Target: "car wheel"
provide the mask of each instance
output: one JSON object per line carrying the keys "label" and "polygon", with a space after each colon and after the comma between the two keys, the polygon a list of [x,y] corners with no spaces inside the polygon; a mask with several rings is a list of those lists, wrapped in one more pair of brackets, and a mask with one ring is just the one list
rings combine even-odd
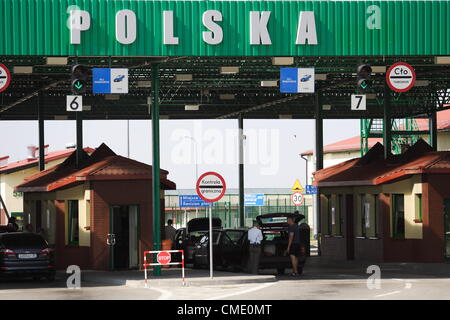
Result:
{"label": "car wheel", "polygon": [[279,275],[281,275],[285,274],[285,268],[277,268],[277,271]]}

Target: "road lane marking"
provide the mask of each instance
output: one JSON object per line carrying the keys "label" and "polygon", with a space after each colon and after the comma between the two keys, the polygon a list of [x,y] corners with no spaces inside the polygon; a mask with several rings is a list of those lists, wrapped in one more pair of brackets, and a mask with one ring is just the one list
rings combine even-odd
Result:
{"label": "road lane marking", "polygon": [[221,295],[206,299],[207,300],[218,300],[230,297],[244,294],[260,290],[273,285],[277,282],[269,282],[271,283],[266,283],[259,286],[236,292],[228,294]]}
{"label": "road lane marking", "polygon": [[147,288],[158,292],[161,294],[156,300],[169,300],[173,295],[173,293],[167,290],[162,289],[154,287],[150,287],[152,288]]}
{"label": "road lane marking", "polygon": [[392,292],[391,292],[383,294],[377,295],[375,296],[376,298],[381,297],[387,296],[395,294],[401,293],[401,291],[394,291]]}

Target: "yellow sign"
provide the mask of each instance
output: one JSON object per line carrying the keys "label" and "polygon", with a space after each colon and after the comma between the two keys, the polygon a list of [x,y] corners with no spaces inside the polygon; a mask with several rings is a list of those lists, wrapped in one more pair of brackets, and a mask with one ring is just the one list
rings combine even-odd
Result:
{"label": "yellow sign", "polygon": [[299,180],[300,179],[296,179],[294,185],[291,190],[293,191],[302,192],[304,190]]}

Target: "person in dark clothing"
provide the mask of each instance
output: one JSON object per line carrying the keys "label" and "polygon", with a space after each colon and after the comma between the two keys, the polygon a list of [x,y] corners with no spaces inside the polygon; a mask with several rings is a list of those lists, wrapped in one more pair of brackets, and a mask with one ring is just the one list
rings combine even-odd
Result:
{"label": "person in dark clothing", "polygon": [[293,270],[292,276],[298,276],[298,257],[300,253],[300,232],[297,224],[295,223],[294,218],[290,217],[286,220],[289,226],[288,229],[288,233],[289,237],[287,251],[286,249],[285,255],[289,254]]}
{"label": "person in dark clothing", "polygon": [[8,223],[7,228],[9,232],[15,232],[19,230],[19,227],[17,223],[16,222],[16,217],[10,217],[8,221]]}

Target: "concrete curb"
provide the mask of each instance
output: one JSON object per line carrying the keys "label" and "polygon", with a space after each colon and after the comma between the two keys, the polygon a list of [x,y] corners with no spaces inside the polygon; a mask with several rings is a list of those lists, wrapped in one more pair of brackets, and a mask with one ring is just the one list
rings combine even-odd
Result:
{"label": "concrete curb", "polygon": [[[199,286],[222,285],[242,284],[255,283],[263,283],[278,282],[277,278],[274,276],[265,276],[245,278],[243,277],[236,278],[224,277],[218,277],[213,279],[205,278],[206,279],[198,278],[186,279],[186,286]],[[182,286],[182,282],[181,278],[177,279],[151,279],[151,277],[148,281],[148,287],[155,286],[161,287],[168,286]],[[145,280],[126,280],[126,286],[137,288],[145,288]]]}

